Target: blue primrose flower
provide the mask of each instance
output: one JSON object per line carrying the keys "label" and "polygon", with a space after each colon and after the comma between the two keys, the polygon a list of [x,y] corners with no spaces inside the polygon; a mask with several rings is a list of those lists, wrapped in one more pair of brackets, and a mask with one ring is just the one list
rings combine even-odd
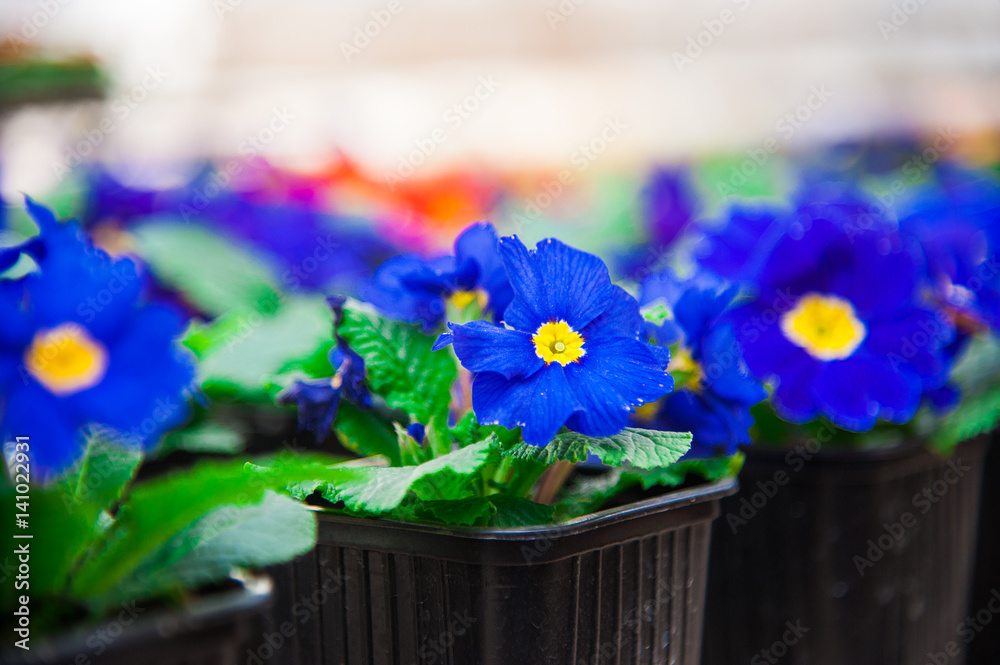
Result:
{"label": "blue primrose flower", "polygon": [[734,283],[753,283],[762,270],[765,261],[777,243],[787,235],[801,236],[813,221],[822,219],[843,229],[850,234],[867,230],[889,230],[889,224],[883,206],[849,182],[802,179],[791,206],[757,202],[737,202],[730,205],[723,217],[723,222],[704,229],[705,236],[695,249],[699,265]]}
{"label": "blue primrose flower", "polygon": [[38,264],[39,270],[17,279],[0,279],[0,401],[0,437],[5,443],[22,436],[30,437],[32,463],[49,474],[69,467],[81,453],[81,429],[97,424],[115,431],[127,443],[148,445],[188,415],[183,393],[194,378],[193,357],[175,342],[181,331],[181,320],[170,308],[140,304],[142,282],[131,259],[112,260],[105,252],[93,247],[76,222],[59,223],[52,212],[27,198],[27,208],[40,230],[40,235],[16,249],[6,249],[0,256],[6,264],[13,252],[27,252]]}
{"label": "blue primrose flower", "polygon": [[693,439],[688,458],[708,458],[721,449],[727,454],[735,453],[738,445],[752,443],[748,432],[754,421],[749,407],[767,398],[767,390],[750,375],[731,324],[721,318],[737,293],[736,289],[702,274],[684,283],[668,272],[651,275],[641,286],[640,302],[661,304],[673,311],[674,317],[669,323],[680,331],[679,345],[668,368],[679,381],[677,388],[657,404],[642,408],[635,418],[646,426],[669,431],[691,431]]}
{"label": "blue primrose flower", "polygon": [[959,322],[971,332],[984,324],[1000,331],[1000,273],[996,253],[1000,246],[1000,183],[992,176],[947,165],[938,167],[939,182],[923,186],[902,200],[896,208],[901,232],[917,240],[924,253],[930,287],[936,299],[956,314]]}
{"label": "blue primrose flower", "polygon": [[850,228],[821,217],[804,220],[804,232],[785,235],[775,246],[761,269],[755,297],[729,314],[749,368],[760,380],[775,378],[774,404],[781,417],[801,423],[822,415],[840,427],[856,431],[869,430],[879,417],[900,424],[913,417],[924,393],[945,385],[950,365],[942,351],[952,340],[955,332],[947,316],[923,307],[919,299],[919,266],[914,256],[903,248],[903,243],[877,229]]}
{"label": "blue primrose flower", "polygon": [[548,238],[529,251],[515,235],[499,240],[499,250],[515,296],[503,315],[503,326],[481,320],[461,325],[449,324],[451,331],[442,334],[435,346],[437,350],[451,343],[463,366],[475,374],[472,391],[473,409],[480,423],[522,428],[524,442],[544,447],[563,426],[589,436],[612,436],[626,427],[632,408],[657,400],[672,389],[674,379],[666,372],[670,351],[638,340],[642,322],[636,300],[611,282],[606,265],[597,257]]}
{"label": "blue primrose flower", "polygon": [[648,239],[647,244],[623,257],[619,264],[621,275],[638,280],[649,271],[650,266],[661,261],[663,252],[670,248],[691,224],[702,207],[694,186],[689,168],[683,165],[674,167],[660,166],[652,171],[642,191],[642,213]]}
{"label": "blue primrose flower", "polygon": [[448,298],[457,306],[463,307],[477,300],[482,310],[492,313],[496,321],[501,320],[505,310],[514,296],[497,248],[497,234],[492,224],[480,222],[469,227],[455,240],[455,255],[430,260],[411,254],[394,257],[383,263],[376,271],[366,296],[369,301],[389,317],[412,323],[420,323],[425,330],[433,330],[445,319]]}
{"label": "blue primrose flower", "polygon": [[[318,443],[326,439],[336,418],[341,400],[346,399],[364,409],[372,408],[371,394],[365,381],[366,376],[364,359],[352,349],[343,338],[336,335],[336,346],[331,349],[328,355],[329,362],[334,369],[334,375],[329,378],[304,380],[297,380],[277,396],[277,403],[285,405],[296,404],[298,409],[297,424],[300,431],[311,432]],[[335,327],[340,325],[345,298],[341,296],[330,296],[328,301],[334,314]]]}

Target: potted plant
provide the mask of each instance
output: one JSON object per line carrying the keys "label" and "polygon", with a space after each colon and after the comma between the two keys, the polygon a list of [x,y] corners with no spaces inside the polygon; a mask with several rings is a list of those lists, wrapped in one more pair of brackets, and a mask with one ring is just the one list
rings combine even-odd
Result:
{"label": "potted plant", "polygon": [[727,314],[753,375],[770,385],[771,400],[755,408],[755,441],[740,475],[742,492],[724,501],[723,518],[714,525],[707,621],[727,639],[705,638],[705,663],[770,662],[784,656],[819,665],[849,662],[879,663],[960,662],[971,636],[961,627],[967,611],[985,442],[980,436],[996,425],[996,345],[987,332],[995,322],[996,271],[989,270],[999,189],[993,177],[944,168],[931,183],[901,195],[891,209],[852,184],[814,182],[802,188],[788,209],[768,204],[740,204],[730,208],[721,227],[707,231],[699,250],[701,265],[742,285],[740,304]]}
{"label": "potted plant", "polygon": [[75,222],[59,223],[51,212],[28,199],[27,206],[41,233],[0,252],[0,302],[5,322],[1,340],[0,434],[4,443],[4,472],[0,482],[4,541],[10,544],[0,598],[4,611],[3,662],[80,663],[189,662],[192,658],[221,663],[238,663],[247,640],[255,647],[270,596],[270,581],[239,570],[286,561],[314,546],[315,517],[298,503],[269,489],[244,469],[244,460],[218,460],[155,476],[147,472],[145,451],[186,418],[195,368],[191,354],[176,343],[182,323],[169,307],[144,301],[142,282],[131,259],[114,259],[94,246]]}
{"label": "potted plant", "polygon": [[[480,223],[469,228],[456,240],[455,255],[429,261],[410,254],[390,259],[377,270],[365,295],[370,302],[333,297],[335,343],[329,353],[332,375],[312,376],[298,368],[266,379],[279,402],[298,405],[300,424],[322,438],[333,432],[358,458],[344,462],[289,454],[250,467],[266,481],[311,504],[320,523],[317,548],[274,576],[285,585],[285,623],[294,628],[295,640],[277,661],[497,663],[519,659],[526,662],[577,663],[619,658],[698,663],[709,530],[720,497],[732,492],[739,456],[681,460],[691,447],[691,434],[635,425],[633,411],[654,405],[673,388],[670,346],[652,343],[648,321],[662,325],[662,305],[641,309],[634,297],[612,283],[602,260],[549,238],[530,251],[516,236],[498,239],[491,225]],[[693,385],[698,361],[688,353],[679,372],[682,386]],[[293,601],[315,600],[308,612]]]}

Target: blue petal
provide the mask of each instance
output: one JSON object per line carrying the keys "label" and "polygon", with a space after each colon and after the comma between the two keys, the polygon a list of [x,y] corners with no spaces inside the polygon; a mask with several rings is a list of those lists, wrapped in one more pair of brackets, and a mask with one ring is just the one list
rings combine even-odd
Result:
{"label": "blue petal", "polygon": [[432,347],[432,351],[438,351],[452,344],[454,340],[454,334],[449,331],[440,334]]}
{"label": "blue petal", "polygon": [[801,423],[814,419],[818,413],[818,408],[815,396],[815,379],[820,367],[818,363],[809,363],[802,365],[797,365],[787,369],[780,375],[772,399],[776,412],[783,418],[792,422]]}
{"label": "blue petal", "polygon": [[333,423],[336,417],[341,397],[341,390],[332,386],[330,379],[308,380],[298,380],[277,396],[276,401],[283,405],[296,404],[298,408],[297,422],[299,431],[311,432],[318,442],[325,440],[329,435]]}
{"label": "blue petal", "polygon": [[914,309],[895,319],[878,321],[870,325],[864,346],[873,351],[886,357],[897,370],[913,373],[921,378],[925,388],[938,388],[947,381],[952,365],[944,350],[954,339],[955,332],[952,322],[942,313],[934,313],[928,310]]}
{"label": "blue petal", "polygon": [[51,327],[68,321],[80,322],[98,337],[112,336],[124,325],[132,314],[142,291],[143,280],[134,262],[128,258],[113,260],[104,252],[77,239],[77,233],[68,224],[57,232],[65,237],[46,240],[46,254],[41,263],[41,278],[32,288],[32,304],[39,325]]}
{"label": "blue petal", "polygon": [[907,376],[892,369],[885,359],[860,350],[848,359],[826,363],[816,378],[815,393],[825,415],[838,426],[854,431],[865,431],[872,428],[879,416],[892,422],[903,423],[910,420],[918,408],[922,392],[918,381],[908,380]]}
{"label": "blue petal", "polygon": [[692,348],[696,355],[700,355],[703,338],[712,324],[731,303],[736,294],[736,290],[731,288],[720,292],[714,289],[689,288],[679,298],[674,308],[675,319],[684,332],[687,345]]}
{"label": "blue petal", "polygon": [[34,285],[41,277],[33,274],[17,280],[0,279],[0,322],[0,346],[8,346],[16,348],[27,346],[34,334],[37,327],[30,306],[32,300],[31,293],[34,289]]}
{"label": "blue petal", "polygon": [[761,383],[752,377],[743,357],[742,350],[733,333],[731,324],[723,323],[716,326],[707,336],[703,344],[703,354],[700,362],[707,381],[715,392],[725,399],[741,401],[749,406],[766,399],[767,392]]}
{"label": "blue petal", "polygon": [[561,364],[552,363],[531,376],[508,379],[497,373],[489,372],[477,374],[473,383],[473,404],[477,420],[483,424],[498,424],[510,429],[521,427],[524,441],[532,445],[544,446],[555,436],[572,413],[581,407],[568,383]]}
{"label": "blue petal", "polygon": [[753,281],[759,273],[764,261],[775,244],[789,226],[791,217],[786,210],[768,205],[750,205],[741,203],[730,206],[726,213],[727,222],[721,227],[710,231],[696,250],[701,265],[734,282]]}
{"label": "blue petal", "polygon": [[407,434],[418,443],[422,445],[425,437],[425,426],[417,421],[407,426]]}
{"label": "blue petal", "polygon": [[504,320],[514,328],[533,333],[544,323],[554,320],[563,320],[575,330],[580,331],[608,306],[608,301],[612,296],[612,287],[606,266],[598,257],[569,247],[554,239],[543,240],[530,253],[516,236],[500,238],[499,247],[515,297],[505,313]]}
{"label": "blue petal", "polygon": [[832,267],[836,270],[829,281],[829,292],[848,299],[857,310],[862,321],[890,311],[904,311],[911,308],[917,295],[918,281],[917,265],[911,254],[901,250],[884,252],[881,247],[883,236],[872,231],[854,233],[850,240],[851,244],[849,255]]}
{"label": "blue petal", "polygon": [[669,347],[652,344],[647,345],[647,347],[652,353],[663,370],[666,371],[671,361],[671,352]]}
{"label": "blue petal", "polygon": [[94,387],[65,398],[65,403],[86,421],[107,425],[123,432],[130,433],[146,442],[153,442],[164,431],[184,420],[188,413],[188,404],[182,393],[194,379],[194,363],[190,353],[175,343],[181,331],[180,320],[176,313],[164,307],[150,305],[135,313],[128,327],[108,345],[108,370],[102,381]]}
{"label": "blue petal", "polygon": [[753,418],[747,405],[739,402],[730,402],[721,399],[710,391],[696,393],[683,388],[667,396],[662,401],[655,422],[655,428],[668,431],[688,431],[693,434],[692,449],[684,458],[693,459],[712,457],[717,452],[716,447],[724,446],[726,454],[733,454],[738,446],[751,443],[748,430],[753,425]]}
{"label": "blue petal", "polygon": [[488,296],[487,308],[493,312],[496,321],[502,320],[505,311],[514,296],[498,247],[498,238],[494,226],[487,222],[479,222],[469,227],[456,239],[455,248],[456,257],[460,261],[473,261],[479,268],[478,273],[477,286],[485,290]]}
{"label": "blue petal", "polygon": [[455,256],[460,261],[474,260],[478,267],[481,280],[497,272],[504,273],[504,266],[497,247],[498,237],[493,225],[487,222],[479,222],[468,227],[455,241]]}
{"label": "blue petal", "polygon": [[623,289],[616,285],[612,285],[611,296],[606,309],[590,322],[581,332],[585,339],[602,336],[614,336],[637,337],[643,324],[643,319],[640,313],[637,301]]}
{"label": "blue petal", "polygon": [[56,232],[62,226],[52,211],[44,206],[37,203],[30,197],[25,195],[25,206],[29,215],[39,228],[40,235],[46,235]]}
{"label": "blue petal", "polygon": [[402,255],[387,260],[376,271],[371,282],[365,287],[364,297],[388,317],[411,323],[421,323],[425,330],[431,330],[441,323],[445,315],[446,308],[443,298],[444,291],[443,280],[438,280],[434,289],[416,288],[404,284],[404,278],[416,274],[433,275],[433,271],[422,258],[412,255]]}
{"label": "blue petal", "polygon": [[[615,406],[624,411],[630,407],[656,401],[673,388],[673,379],[663,368],[649,345],[630,338],[618,337],[605,337],[587,340],[584,345],[585,355],[576,363],[571,363],[565,368],[574,388],[579,383],[586,386],[583,390],[589,395],[596,395],[607,388],[606,395],[615,397]],[[590,384],[605,384],[595,389]]]}
{"label": "blue petal", "polygon": [[691,182],[689,168],[682,167],[658,167],[652,172],[643,192],[644,214],[652,243],[663,248],[670,246],[692,220],[700,207],[698,199]]}
{"label": "blue petal", "polygon": [[724,320],[732,325],[733,332],[742,349],[745,362],[753,375],[763,381],[773,376],[781,376],[797,368],[815,365],[817,361],[804,350],[787,339],[780,328],[779,320],[780,314],[775,308],[766,307],[760,302],[753,302],[734,309],[725,315]]}
{"label": "blue petal", "polygon": [[58,473],[71,466],[83,452],[83,441],[80,431],[83,424],[72,411],[65,408],[64,402],[50,393],[31,380],[5,396],[5,404],[0,412],[0,441],[7,442],[18,436],[31,436],[31,461],[35,476],[40,480]]}
{"label": "blue petal", "polygon": [[472,372],[495,372],[501,374],[506,378],[531,375],[540,370],[544,365],[544,360],[537,355],[531,336],[524,332],[512,330],[484,321],[475,321],[462,325],[449,324],[452,330],[454,349],[463,366]]}
{"label": "blue petal", "polygon": [[759,285],[762,291],[790,291],[793,297],[798,297],[809,291],[829,292],[829,268],[838,269],[851,261],[851,245],[849,236],[842,228],[825,219],[811,220],[807,218],[796,224],[808,224],[808,228],[794,234],[790,233],[781,237],[771,251],[759,275]]}

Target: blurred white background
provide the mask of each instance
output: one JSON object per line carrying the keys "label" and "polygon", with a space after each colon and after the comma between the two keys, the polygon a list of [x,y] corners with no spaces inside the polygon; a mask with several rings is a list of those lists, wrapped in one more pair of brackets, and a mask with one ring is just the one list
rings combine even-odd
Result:
{"label": "blurred white background", "polygon": [[114,85],[106,101],[22,109],[4,118],[0,136],[4,191],[43,189],[59,176],[52,167],[108,118],[94,153],[106,163],[130,162],[132,177],[142,177],[141,164],[179,164],[199,155],[223,158],[256,150],[285,166],[308,169],[342,149],[377,177],[393,171],[418,148],[426,155],[419,167],[427,175],[470,161],[501,170],[567,167],[583,145],[606,138],[602,169],[726,150],[754,149],[773,137],[784,149],[849,137],[917,129],[932,133],[946,128],[968,137],[1000,126],[1000,3],[995,0],[855,0],[814,4],[789,0],[711,0],[703,2],[640,0],[380,0],[355,2],[236,0],[0,0],[0,34],[52,55],[94,54],[109,70]]}

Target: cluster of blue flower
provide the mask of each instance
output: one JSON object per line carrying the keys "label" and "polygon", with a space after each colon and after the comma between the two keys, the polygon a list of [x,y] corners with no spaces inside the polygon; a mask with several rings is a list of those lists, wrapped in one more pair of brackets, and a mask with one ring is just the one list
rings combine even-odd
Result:
{"label": "cluster of blue flower", "polygon": [[27,255],[38,267],[19,277],[0,279],[0,436],[5,443],[16,437],[32,437],[36,475],[63,469],[75,461],[80,452],[79,433],[88,426],[99,425],[115,430],[122,441],[137,446],[155,443],[164,431],[184,421],[189,409],[184,395],[194,378],[194,359],[176,343],[183,324],[180,314],[165,306],[142,301],[143,280],[130,258],[114,259],[93,245],[77,222],[59,223],[51,211],[27,199],[28,210],[40,234],[19,245],[0,250],[0,270],[10,269]]}
{"label": "cluster of blue flower", "polygon": [[774,408],[786,420],[800,424],[823,416],[844,430],[869,431],[879,419],[894,423],[909,422],[925,399],[938,409],[953,405],[959,396],[948,382],[954,359],[972,334],[998,324],[1000,281],[995,254],[1000,245],[1000,188],[991,176],[944,167],[937,181],[912,193],[891,210],[853,185],[815,182],[804,186],[787,206],[735,204],[720,223],[692,224],[693,207],[683,171],[657,173],[649,199],[656,231],[666,247],[687,234],[695,237],[696,268],[683,280],[668,268],[645,276],[638,288],[638,300],[610,282],[607,268],[598,258],[549,239],[530,252],[515,236],[498,240],[484,223],[471,228],[456,242],[456,256],[429,262],[410,255],[390,261],[377,272],[371,297],[387,314],[434,329],[443,321],[448,297],[461,306],[472,292],[495,319],[454,325],[439,338],[438,349],[452,343],[463,366],[475,374],[472,393],[474,409],[481,422],[523,428],[524,441],[544,446],[562,426],[594,437],[614,434],[633,420],[658,429],[692,431],[692,457],[704,457],[750,443],[751,407],[771,395]]}
{"label": "cluster of blue flower", "polygon": [[[668,269],[648,270],[630,266],[635,296],[613,283],[602,259],[549,238],[530,250],[515,236],[500,238],[490,223],[469,226],[455,241],[454,255],[431,260],[413,254],[388,258],[359,291],[387,316],[440,333],[436,350],[450,345],[472,376],[471,401],[479,422],[521,429],[525,442],[544,446],[564,427],[591,436],[612,436],[630,424],[694,434],[691,456],[705,457],[750,443],[751,407],[769,398],[779,416],[796,424],[822,417],[847,430],[866,431],[880,421],[907,423],[924,403],[947,409],[959,398],[948,379],[955,359],[973,333],[1000,326],[1000,275],[995,256],[1000,244],[1000,188],[991,176],[943,166],[934,180],[888,207],[855,186],[811,180],[785,205],[736,203],[714,222],[695,219],[699,207],[684,171],[658,171],[646,196],[654,234],[663,251],[680,244],[692,248],[690,265],[683,278]],[[77,222],[59,223],[50,211],[26,201],[40,234],[0,255],[0,437],[31,435],[51,442],[40,465],[60,470],[75,458],[80,430],[98,423],[138,442],[150,442],[186,417],[185,393],[194,378],[194,362],[177,343],[183,321],[166,306],[145,302],[147,276],[127,258],[114,259],[95,247]],[[298,383],[281,397],[300,406],[300,422],[320,434],[329,430],[341,397],[367,403],[364,361],[339,338],[329,360],[339,373],[331,380]],[[26,257],[36,266],[12,278],[10,269]],[[106,302],[93,299],[114,282],[116,294]],[[240,226],[248,233],[274,226],[264,221]],[[122,197],[109,195],[95,200],[107,208]],[[156,203],[124,201],[131,212]],[[222,197],[212,205],[238,205],[235,199]]]}

